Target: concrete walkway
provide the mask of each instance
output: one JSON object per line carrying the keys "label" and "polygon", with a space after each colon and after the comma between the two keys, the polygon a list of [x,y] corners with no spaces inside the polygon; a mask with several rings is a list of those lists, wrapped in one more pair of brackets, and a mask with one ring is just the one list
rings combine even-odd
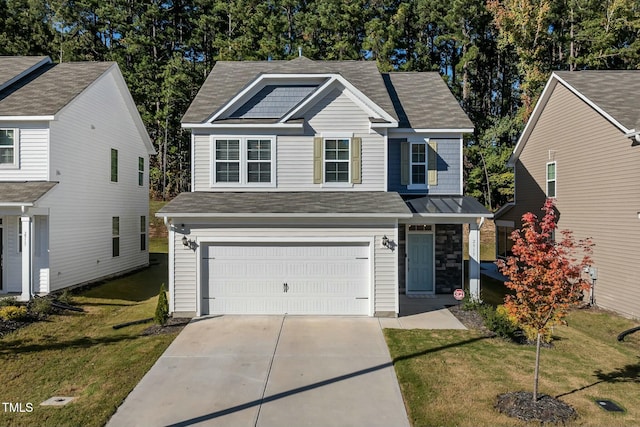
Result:
{"label": "concrete walkway", "polygon": [[358,317],[254,316],[223,316],[193,320],[179,335],[122,404],[106,426],[246,426],[275,427],[298,426],[410,426],[388,350],[382,334],[379,319]]}

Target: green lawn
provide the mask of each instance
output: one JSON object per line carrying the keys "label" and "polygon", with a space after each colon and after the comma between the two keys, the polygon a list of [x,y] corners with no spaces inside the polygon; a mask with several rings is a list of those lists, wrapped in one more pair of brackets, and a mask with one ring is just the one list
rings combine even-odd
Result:
{"label": "green lawn", "polygon": [[[106,283],[76,295],[73,300],[87,312],[50,316],[46,321],[34,323],[0,339],[0,396],[3,402],[33,404],[33,412],[11,413],[0,410],[0,426],[103,426],[124,399],[177,335],[140,336],[148,324],[132,326],[114,331],[112,326],[124,322],[153,317],[160,285],[167,280],[167,254],[154,253],[150,255],[151,264],[150,268]],[[64,407],[42,407],[39,403],[53,396],[76,396],[76,401]]]}
{"label": "green lawn", "polygon": [[[511,426],[540,425],[533,423],[528,424],[498,413],[493,407],[497,395],[511,391],[532,391],[535,347],[518,345],[498,338],[486,338],[474,331],[400,330],[386,329],[385,333],[412,425],[416,426]],[[568,326],[557,327],[554,332],[554,348],[542,349],[541,360],[540,391],[561,399],[575,408],[580,416],[570,425],[589,426],[640,426],[640,359],[640,334],[631,335],[622,343],[615,341],[618,333],[635,325],[633,321],[603,312],[587,310],[575,310],[568,318]],[[623,414],[606,412],[593,401],[598,397],[615,401],[627,411]]]}

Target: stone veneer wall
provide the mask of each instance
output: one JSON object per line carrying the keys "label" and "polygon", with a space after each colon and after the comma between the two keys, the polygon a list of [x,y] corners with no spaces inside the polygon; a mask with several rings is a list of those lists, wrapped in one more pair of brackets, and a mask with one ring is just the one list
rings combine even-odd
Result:
{"label": "stone veneer wall", "polygon": [[435,245],[436,293],[452,293],[455,288],[462,287],[463,271],[463,225],[449,224],[444,225],[438,224],[435,228]]}

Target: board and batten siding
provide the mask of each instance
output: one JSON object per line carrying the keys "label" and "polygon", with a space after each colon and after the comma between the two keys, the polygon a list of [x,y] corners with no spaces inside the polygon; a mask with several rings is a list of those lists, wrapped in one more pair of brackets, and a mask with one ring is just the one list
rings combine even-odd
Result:
{"label": "board and batten siding", "polygon": [[[343,241],[374,241],[374,259],[372,265],[374,288],[372,293],[374,300],[374,313],[397,313],[397,270],[396,253],[382,246],[381,239],[385,235],[397,241],[397,226],[388,224],[374,225],[359,225],[355,222],[339,227],[329,224],[322,226],[310,224],[306,227],[296,228],[273,224],[269,227],[264,224],[259,225],[243,224],[220,226],[200,224],[189,224],[180,219],[178,226],[173,234],[174,257],[172,266],[175,270],[173,295],[174,301],[171,305],[177,313],[195,313],[197,309],[197,299],[200,294],[197,290],[198,283],[197,252],[185,247],[181,240],[184,235],[199,242],[215,242],[221,239],[233,239],[240,242],[270,241],[274,243],[282,243],[288,241],[297,241],[320,242],[324,239],[331,239],[336,242]],[[185,235],[179,225],[185,223]]]}
{"label": "board and batten siding", "polygon": [[[148,180],[149,164],[146,146],[127,108],[118,82],[112,70],[100,78],[61,112],[57,120],[51,123],[51,162],[50,179],[60,183],[42,199],[42,205],[50,208],[50,251],[51,291],[126,271],[148,264],[148,250],[140,251],[140,216],[146,216],[148,226]],[[112,217],[120,217],[120,256],[112,257]],[[118,182],[111,182],[111,148],[118,149]],[[138,185],[138,157],[144,158],[144,177],[142,186]]]}
{"label": "board and batten siding", "polygon": [[[340,89],[334,89],[321,99],[304,114],[305,122],[304,134],[293,135],[291,131],[276,135],[276,187],[254,187],[246,185],[239,187],[212,187],[211,182],[212,167],[211,162],[211,152],[212,136],[199,130],[193,137],[193,191],[334,191],[338,190],[353,191],[386,191],[384,172],[386,161],[385,137],[377,132],[370,133],[368,114],[352,100]],[[362,183],[341,187],[327,187],[313,182],[313,144],[315,136],[320,136],[324,133],[337,134],[344,133],[345,136],[362,138],[361,158],[362,166]],[[256,131],[246,131],[235,129],[231,131],[220,131],[219,135],[227,136],[235,135],[239,137],[256,134]],[[262,131],[259,135],[269,135],[269,132]]]}
{"label": "board and batten siding", "polygon": [[49,176],[49,132],[48,123],[44,122],[40,123],[32,122],[3,122],[0,126],[3,129],[17,129],[19,136],[19,143],[18,147],[19,163],[18,168],[0,168],[0,181],[46,181]]}
{"label": "board and batten siding", "polygon": [[388,145],[389,160],[388,165],[388,191],[393,191],[403,194],[459,195],[462,191],[461,180],[461,167],[460,163],[462,146],[462,139],[445,138],[440,136],[435,137],[425,134],[419,136],[430,140],[437,143],[437,185],[429,185],[427,189],[409,190],[406,185],[401,185],[401,143],[407,139],[399,138],[389,138]]}
{"label": "board and batten siding", "polygon": [[613,310],[628,316],[640,317],[640,284],[634,269],[640,249],[640,193],[637,180],[640,161],[640,146],[633,146],[621,131],[562,85],[558,83],[547,103],[520,156],[516,170],[516,206],[508,213],[518,227],[522,213],[529,211],[540,214],[546,191],[546,163],[556,160],[556,206],[559,212],[558,228],[572,230],[576,239],[591,237],[595,244],[593,256],[594,265],[598,270],[595,292],[596,303],[600,307]]}

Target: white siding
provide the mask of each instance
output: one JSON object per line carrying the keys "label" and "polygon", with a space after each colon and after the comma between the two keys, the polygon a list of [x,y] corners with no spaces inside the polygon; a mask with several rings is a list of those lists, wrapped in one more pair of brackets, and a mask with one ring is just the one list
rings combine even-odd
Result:
{"label": "white siding", "polygon": [[4,275],[3,280],[3,292],[21,292],[21,253],[18,252],[18,223],[19,217],[14,215],[8,215],[3,217],[3,271]]}
{"label": "white siding", "polygon": [[[117,71],[113,70],[108,74],[103,76],[68,106],[51,125],[51,164],[50,179],[60,183],[42,199],[40,205],[50,207],[50,283],[53,290],[131,269],[148,263],[148,251],[140,251],[140,216],[148,216],[148,154],[143,141],[127,109],[118,81],[112,74]],[[120,257],[112,257],[112,219],[115,215],[120,218]],[[110,182],[110,156],[112,147],[118,150],[118,183]],[[145,174],[143,187],[138,185],[138,157],[145,158]]]}
{"label": "white siding", "polygon": [[[276,138],[276,187],[252,187],[246,186],[230,188],[221,188],[211,187],[211,134],[194,133],[194,163],[193,167],[194,179],[194,191],[334,191],[338,190],[357,191],[385,191],[386,187],[384,171],[386,167],[385,154],[385,137],[378,133],[369,133],[369,115],[359,106],[341,89],[334,89],[321,99],[304,114],[306,123],[303,135],[280,134]],[[362,137],[362,184],[336,188],[313,183],[313,138],[328,132],[332,133],[341,132],[346,136]],[[220,135],[245,135],[249,134],[238,129],[231,131],[220,131]],[[262,135],[269,135],[269,132],[262,131]]]}
{"label": "white siding", "polygon": [[19,137],[19,145],[18,149],[19,157],[19,164],[17,169],[9,168],[0,168],[0,181],[4,180],[9,181],[47,181],[49,172],[49,131],[47,123],[40,123],[14,122],[10,123],[4,122],[0,124],[0,128],[18,129]]}
{"label": "white siding", "polygon": [[195,313],[197,309],[198,287],[199,286],[197,257],[200,253],[184,247],[181,240],[184,235],[191,239],[195,239],[199,244],[203,242],[219,242],[223,239],[246,242],[259,241],[281,242],[286,241],[301,241],[310,242],[328,239],[335,241],[374,241],[374,257],[371,274],[373,278],[374,289],[372,293],[374,298],[373,313],[396,312],[397,290],[397,280],[396,253],[382,247],[381,240],[384,235],[396,236],[396,225],[384,224],[358,225],[357,221],[346,221],[342,227],[326,224],[325,225],[309,222],[306,226],[292,227],[280,223],[263,221],[260,225],[241,223],[221,226],[199,224],[186,224],[184,234],[181,227],[183,220],[176,220],[178,226],[175,230],[174,246],[175,250],[175,258],[172,266],[175,270],[174,299],[175,297],[175,312]]}

